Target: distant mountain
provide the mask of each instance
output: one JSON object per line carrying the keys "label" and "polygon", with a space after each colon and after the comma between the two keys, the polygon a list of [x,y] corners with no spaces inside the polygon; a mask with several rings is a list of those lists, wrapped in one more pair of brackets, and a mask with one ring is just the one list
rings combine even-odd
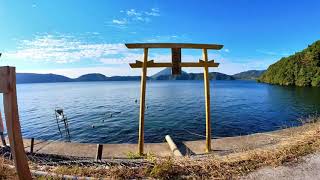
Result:
{"label": "distant mountain", "polygon": [[90,74],[86,74],[79,77],[73,80],[78,81],[107,81],[108,79],[105,75],[97,73],[94,73]]}
{"label": "distant mountain", "polygon": [[72,79],[61,75],[51,74],[43,74],[25,73],[17,73],[16,75],[16,79],[17,83],[46,83],[63,82],[70,82],[74,80]]}
{"label": "distant mountain", "polygon": [[266,72],[262,74],[262,76],[257,81],[262,82],[273,84],[284,85],[307,86],[313,86],[320,87],[320,40],[318,40],[300,52],[295,53],[295,54],[288,57],[282,58],[277,62],[269,66]]}
{"label": "distant mountain", "polygon": [[156,79],[160,76],[164,76],[171,75],[171,68],[166,68],[162,70],[155,74],[151,76],[151,78]]}
{"label": "distant mountain", "polygon": [[248,70],[250,71],[246,71],[242,72],[232,75],[235,79],[248,80],[255,80],[259,78],[266,70]]}
{"label": "distant mountain", "polygon": [[25,73],[17,73],[16,79],[18,84],[25,83],[44,83],[65,82],[74,82],[95,81],[136,81],[140,80],[140,76],[118,76],[106,77],[105,75],[97,73],[87,74],[81,76],[75,79],[69,78],[65,76],[53,74],[45,74]]}
{"label": "distant mountain", "polygon": [[[86,74],[74,79],[65,76],[53,74],[45,74],[23,73],[17,73],[17,83],[43,83],[66,82],[74,82],[97,81],[139,81],[141,76],[116,76],[108,77],[102,74],[96,73]],[[150,77],[147,77],[147,79],[158,80],[203,80],[203,73],[188,73],[183,70],[181,75],[171,75],[171,68],[166,68]],[[209,73],[209,80],[225,80],[246,79],[243,77],[252,77],[259,76],[256,74],[263,73],[260,71],[249,71],[240,73],[233,76],[217,72],[213,72]]]}
{"label": "distant mountain", "polygon": [[[111,76],[113,77],[108,77],[108,79],[106,80],[111,81],[139,81],[141,79],[140,76]],[[146,78],[149,79],[149,77]]]}
{"label": "distant mountain", "polygon": [[[164,69],[152,76],[151,75],[151,79],[156,80],[199,80],[203,79],[203,73],[187,73],[183,71],[181,75],[172,75],[171,72],[171,68],[166,68]],[[221,73],[216,72],[212,72],[210,73],[209,74],[209,79],[212,80],[234,80],[234,78],[232,76]]]}
{"label": "distant mountain", "polygon": [[[229,75],[222,73],[216,72],[212,72],[210,73],[209,74],[209,79],[212,80],[235,80],[235,78]],[[202,80],[203,78],[203,73],[190,73],[189,76],[191,80]]]}
{"label": "distant mountain", "polygon": [[181,75],[172,75],[172,73],[171,68],[166,68],[162,70],[155,74],[150,77],[151,79],[156,80],[187,80],[188,78],[188,73],[187,73],[184,71],[182,71]]}

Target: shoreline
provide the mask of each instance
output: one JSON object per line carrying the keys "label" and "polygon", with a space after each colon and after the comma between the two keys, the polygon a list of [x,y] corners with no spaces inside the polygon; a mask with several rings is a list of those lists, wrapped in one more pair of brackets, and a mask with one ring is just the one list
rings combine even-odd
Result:
{"label": "shoreline", "polygon": [[[294,134],[302,132],[309,128],[312,128],[312,124],[303,124],[305,125],[262,133],[257,133],[243,136],[225,137],[216,139],[212,139],[212,151],[209,153],[205,153],[205,140],[185,141],[177,143],[178,148],[184,156],[193,157],[215,154],[213,155],[223,156],[231,154],[235,152],[240,152],[246,150],[251,150],[268,146],[274,146],[284,141]],[[96,155],[97,144],[89,143],[80,143],[56,141],[34,140],[33,152],[37,154],[59,155],[64,156],[90,158],[94,159]],[[138,145],[126,143],[124,144],[103,144],[102,159],[119,158],[129,159],[130,154],[135,154],[138,150]],[[159,157],[168,157],[173,156],[173,154],[167,143],[145,143],[145,150],[146,154],[152,154]],[[23,139],[26,152],[30,152],[31,139]],[[8,145],[8,138],[7,143]]]}

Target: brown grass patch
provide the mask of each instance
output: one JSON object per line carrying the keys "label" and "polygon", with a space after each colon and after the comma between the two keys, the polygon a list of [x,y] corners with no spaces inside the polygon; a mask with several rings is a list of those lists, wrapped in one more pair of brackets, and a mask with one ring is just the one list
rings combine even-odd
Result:
{"label": "brown grass patch", "polygon": [[[216,179],[236,179],[262,167],[267,166],[277,166],[291,162],[295,162],[302,156],[318,151],[320,147],[320,123],[313,123],[312,128],[308,127],[304,133],[294,134],[283,142],[279,143],[276,147],[270,148],[264,148],[235,153],[223,157],[219,157],[211,155],[206,157],[198,158],[184,158],[180,159],[170,158],[156,158],[152,159],[152,165],[135,168],[116,166],[105,169],[98,169],[74,167],[70,168],[64,167],[60,167],[53,172],[65,174],[71,174],[83,176],[106,177],[117,178],[121,179],[138,178],[175,179],[211,178]],[[61,169],[65,169],[62,172]]]}
{"label": "brown grass patch", "polygon": [[18,179],[17,175],[14,169],[10,168],[4,164],[7,164],[7,160],[1,157],[0,158],[0,180],[12,179],[15,180],[13,179]]}

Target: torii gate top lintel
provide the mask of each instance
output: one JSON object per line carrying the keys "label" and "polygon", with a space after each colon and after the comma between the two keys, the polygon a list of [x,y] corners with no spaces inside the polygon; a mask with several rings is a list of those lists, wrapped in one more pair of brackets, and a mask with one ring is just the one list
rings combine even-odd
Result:
{"label": "torii gate top lintel", "polygon": [[[144,120],[145,102],[146,86],[147,72],[147,68],[162,67],[172,67],[172,75],[177,75],[181,74],[181,67],[204,67],[204,82],[205,96],[206,128],[206,144],[205,151],[210,153],[211,149],[211,129],[210,96],[209,71],[209,67],[218,67],[219,63],[214,62],[214,60],[208,60],[208,55],[207,50],[210,49],[215,50],[219,50],[223,48],[223,45],[211,44],[204,44],[182,43],[133,43],[131,44],[125,44],[127,48],[132,49],[144,49],[143,61],[138,61],[137,59],[135,63],[130,63],[131,68],[142,68],[141,81],[140,108],[139,125],[139,129],[138,150],[140,155],[144,154],[143,153],[144,135]],[[172,56],[172,62],[159,62],[155,63],[153,59],[148,61],[148,48],[170,48]],[[203,53],[203,60],[199,60],[199,62],[181,62],[181,48],[192,49],[202,49]]]}
{"label": "torii gate top lintel", "polygon": [[[172,63],[156,63],[152,60],[146,62],[146,68],[165,67],[171,67],[172,69],[172,73],[173,75],[177,75],[181,74],[181,67],[218,67],[220,63],[215,63],[214,60],[206,61],[207,55],[207,51],[209,49],[215,50],[219,50],[224,47],[222,46],[224,45],[212,44],[204,44],[184,43],[132,43],[128,44],[125,44],[127,48],[132,49],[145,49],[144,55],[147,56],[149,47],[150,48],[170,48],[172,53]],[[199,60],[199,62],[181,62],[181,49],[203,49],[203,53],[206,54],[206,57],[204,57],[204,60]],[[130,63],[130,67],[133,68],[143,68],[143,64],[142,62],[137,60],[135,63]]]}
{"label": "torii gate top lintel", "polygon": [[146,48],[180,48],[197,49],[210,49],[219,50],[223,48],[223,45],[213,44],[203,44],[185,43],[127,43],[129,44],[125,44],[127,48],[131,49]]}

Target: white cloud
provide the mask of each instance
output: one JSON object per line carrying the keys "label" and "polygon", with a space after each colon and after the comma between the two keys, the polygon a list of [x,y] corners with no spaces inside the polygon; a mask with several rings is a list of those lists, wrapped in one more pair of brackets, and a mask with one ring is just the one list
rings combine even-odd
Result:
{"label": "white cloud", "polygon": [[229,53],[231,51],[228,49],[224,49],[225,52]]}
{"label": "white cloud", "polygon": [[[216,62],[220,63],[219,67],[213,70],[215,70],[215,71],[231,75],[241,72],[251,70],[264,70],[268,68],[268,66],[276,61],[275,59],[258,59],[260,60],[254,59],[248,59],[236,62],[233,60],[223,58],[219,58]],[[234,58],[232,59],[237,59],[235,58]]]}
{"label": "white cloud", "polygon": [[[61,63],[67,63],[92,60],[95,61],[96,65],[100,65],[104,67],[77,68],[50,70],[36,70],[30,69],[30,72],[56,73],[75,77],[82,74],[96,72],[102,73],[103,71],[107,75],[140,75],[140,70],[132,70],[128,64],[143,59],[142,50],[130,50],[125,47],[124,44],[116,43],[103,43],[87,42],[73,36],[67,35],[57,35],[47,34],[45,35],[38,35],[31,39],[18,41],[19,47],[13,51],[4,52],[3,55],[8,59],[15,59],[23,61],[25,60],[38,62]],[[209,51],[209,60],[214,59],[216,62],[221,63],[219,67],[210,70],[221,72],[228,74],[232,74],[251,69],[266,69],[271,64],[276,61],[277,58],[263,59],[242,59],[233,57],[232,59],[223,57],[227,54],[216,51]],[[150,50],[149,60],[153,59],[157,62],[171,62],[171,57],[170,50],[166,51]],[[201,51],[182,50],[182,61],[187,62],[196,62],[202,58]],[[173,35],[166,36],[157,36],[155,38],[169,40],[165,38],[179,38],[179,36]],[[183,68],[190,72],[203,72],[203,68],[187,69]],[[151,75],[160,70],[159,68],[150,68],[148,75]]]}
{"label": "white cloud", "polygon": [[120,25],[124,25],[128,23],[127,22],[125,19],[119,20],[120,19],[116,19],[112,20],[112,23]]}
{"label": "white cloud", "polygon": [[74,62],[78,61],[82,59],[94,59],[98,60],[104,58],[114,55],[123,54],[129,51],[123,44],[117,43],[97,43],[83,42],[72,36],[60,35],[57,36],[53,35],[45,35],[43,36],[37,36],[31,40],[22,40],[18,42],[19,46],[17,50],[11,51],[5,53],[6,57],[16,59],[25,59],[37,61],[43,61],[59,63],[67,63]]}
{"label": "white cloud", "polygon": [[141,13],[136,12],[136,10],[134,9],[129,9],[131,10],[127,10],[126,13],[128,16],[141,16]]}
{"label": "white cloud", "polygon": [[143,56],[142,53],[132,53],[128,52],[124,54],[123,53],[122,57],[116,58],[108,57],[110,58],[101,58],[100,61],[101,62],[105,64],[127,64],[135,62],[137,60],[142,60]]}
{"label": "white cloud", "polygon": [[171,42],[184,41],[189,38],[187,38],[187,37],[183,35],[184,36],[170,35],[155,35],[157,36],[153,36],[149,38],[143,39],[143,42]]}
{"label": "white cloud", "polygon": [[150,19],[151,18],[138,16],[133,19],[133,20],[138,21],[145,22],[149,22],[152,20]]}
{"label": "white cloud", "polygon": [[[126,25],[134,23],[142,22],[146,23],[151,21],[152,20],[151,17],[160,16],[160,10],[157,8],[153,8],[149,11],[144,12],[142,11],[138,11],[135,9],[130,9],[125,11],[123,10],[120,11],[120,13],[125,13],[125,17],[118,18],[111,21],[111,24],[116,25],[121,28],[127,27],[126,26]],[[110,27],[110,24],[109,25]]]}
{"label": "white cloud", "polygon": [[277,52],[260,49],[257,49],[256,51],[262,54],[274,56],[289,56],[290,54],[291,53],[285,52]]}
{"label": "white cloud", "polygon": [[160,12],[158,8],[152,8],[151,11],[147,12],[145,12],[146,15],[151,16],[160,16]]}

